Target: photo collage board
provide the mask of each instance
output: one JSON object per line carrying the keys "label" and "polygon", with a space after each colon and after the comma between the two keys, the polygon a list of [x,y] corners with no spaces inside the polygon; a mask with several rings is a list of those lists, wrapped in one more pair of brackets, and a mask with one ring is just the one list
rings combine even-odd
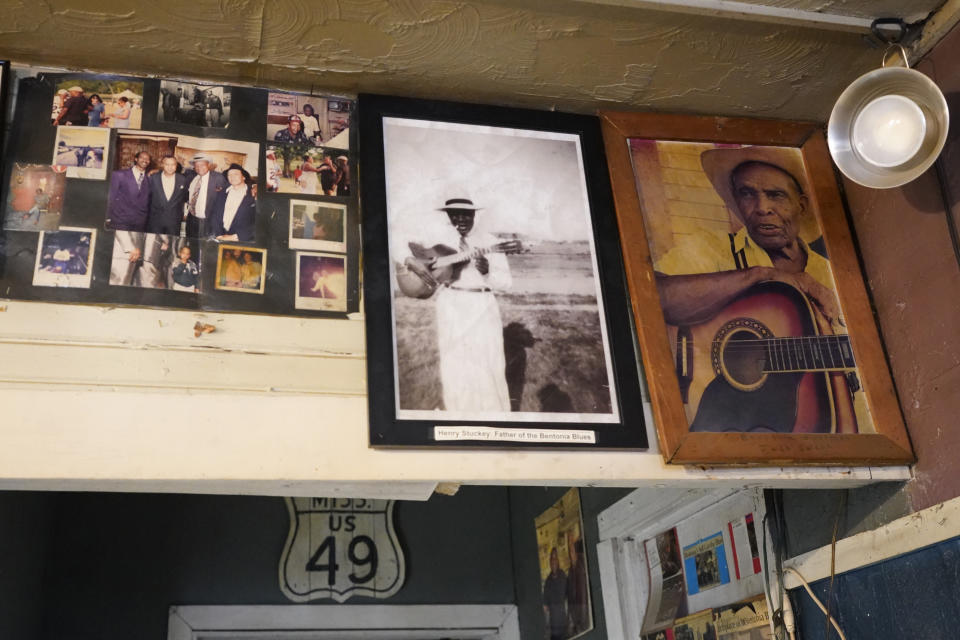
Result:
{"label": "photo collage board", "polygon": [[5,297],[29,300],[127,305],[304,316],[339,316],[359,310],[359,219],[356,174],[355,100],[346,98],[174,80],[68,73],[43,73],[33,76],[21,75],[0,190],[2,201],[0,240],[0,281]]}

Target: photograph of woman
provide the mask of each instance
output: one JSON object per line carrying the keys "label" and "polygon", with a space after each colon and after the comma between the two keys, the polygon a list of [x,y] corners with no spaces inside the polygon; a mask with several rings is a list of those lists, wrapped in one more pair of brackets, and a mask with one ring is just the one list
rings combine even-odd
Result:
{"label": "photograph of woman", "polygon": [[104,120],[104,116],[105,106],[101,98],[98,94],[93,94],[90,98],[88,109],[88,126],[95,127],[99,127]]}

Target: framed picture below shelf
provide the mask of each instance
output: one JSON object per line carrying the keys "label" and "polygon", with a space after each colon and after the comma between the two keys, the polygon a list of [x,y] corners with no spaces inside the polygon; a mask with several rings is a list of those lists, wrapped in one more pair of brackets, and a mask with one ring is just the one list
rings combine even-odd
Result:
{"label": "framed picture below shelf", "polygon": [[364,262],[371,445],[378,446],[646,448],[647,442],[619,248],[597,119],[591,117],[365,95],[359,99],[361,146],[364,150]]}
{"label": "framed picture below shelf", "polygon": [[662,452],[668,462],[706,464],[902,464],[914,460],[872,313],[822,131],[811,123],[631,113],[601,113],[601,119],[636,326]]}

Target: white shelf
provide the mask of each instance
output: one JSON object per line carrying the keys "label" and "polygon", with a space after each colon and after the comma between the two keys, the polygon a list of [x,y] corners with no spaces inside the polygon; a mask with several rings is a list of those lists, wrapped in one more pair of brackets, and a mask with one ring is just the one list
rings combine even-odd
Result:
{"label": "white shelf", "polygon": [[[665,465],[656,451],[494,451],[369,449],[363,320],[331,320],[0,301],[0,426],[0,489],[93,490],[282,495],[331,495],[427,499],[438,482],[473,484],[689,488],[790,487],[845,487],[910,478],[908,467],[867,468],[861,467],[706,469]],[[217,331],[195,339],[192,326],[198,320],[217,326]]]}

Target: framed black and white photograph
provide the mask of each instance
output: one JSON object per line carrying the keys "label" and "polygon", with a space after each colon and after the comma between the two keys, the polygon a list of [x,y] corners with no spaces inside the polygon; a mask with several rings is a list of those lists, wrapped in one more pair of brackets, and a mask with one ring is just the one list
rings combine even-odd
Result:
{"label": "framed black and white photograph", "polygon": [[370,404],[372,445],[647,447],[618,240],[597,120],[590,117],[372,96],[360,97],[361,145],[368,153],[363,184],[366,306],[383,312],[367,315]]}

